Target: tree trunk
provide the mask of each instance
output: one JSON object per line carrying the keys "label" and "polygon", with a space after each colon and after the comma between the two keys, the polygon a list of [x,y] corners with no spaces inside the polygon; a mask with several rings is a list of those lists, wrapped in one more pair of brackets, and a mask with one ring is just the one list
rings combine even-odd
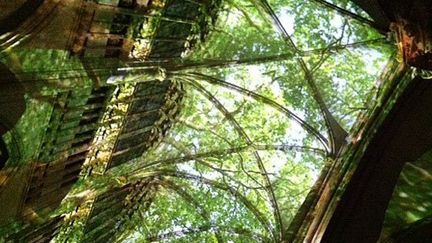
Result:
{"label": "tree trunk", "polygon": [[400,53],[405,63],[411,66],[427,70],[432,70],[432,1],[418,0],[351,0],[368,13],[375,22],[384,25],[389,24],[388,29],[392,30],[395,34]]}

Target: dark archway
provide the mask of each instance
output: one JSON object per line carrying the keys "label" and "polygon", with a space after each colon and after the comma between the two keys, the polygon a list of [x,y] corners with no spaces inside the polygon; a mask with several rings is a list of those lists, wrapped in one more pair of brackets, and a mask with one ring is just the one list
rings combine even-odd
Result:
{"label": "dark archway", "polygon": [[25,110],[24,88],[19,82],[15,75],[3,64],[0,63],[0,153],[0,169],[3,168],[9,156],[6,145],[1,136],[11,129],[18,121],[24,112]]}
{"label": "dark archway", "polygon": [[364,153],[352,178],[337,207],[322,238],[322,242],[376,242],[379,238],[386,210],[401,171],[406,161],[414,161],[426,152],[432,148],[432,83],[428,80],[416,77],[406,89],[391,111]]}
{"label": "dark archway", "polygon": [[5,142],[0,137],[0,169],[2,169],[5,165],[9,157],[9,153],[6,146]]}

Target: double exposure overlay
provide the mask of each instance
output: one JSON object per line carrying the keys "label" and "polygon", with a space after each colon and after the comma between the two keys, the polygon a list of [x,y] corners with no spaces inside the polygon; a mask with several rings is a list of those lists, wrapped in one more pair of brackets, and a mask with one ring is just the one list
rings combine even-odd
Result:
{"label": "double exposure overlay", "polygon": [[431,239],[432,216],[432,87],[430,81],[432,67],[431,20],[432,6],[427,1],[351,0],[87,0],[30,0],[0,1],[0,242],[395,242],[419,242],[423,239]]}

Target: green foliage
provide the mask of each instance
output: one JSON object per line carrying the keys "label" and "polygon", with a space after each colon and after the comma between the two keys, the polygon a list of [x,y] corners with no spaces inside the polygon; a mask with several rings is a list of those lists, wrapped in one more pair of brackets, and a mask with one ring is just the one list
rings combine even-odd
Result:
{"label": "green foliage", "polygon": [[[217,229],[242,227],[244,232],[253,232],[255,236],[219,232],[219,237],[237,242],[248,241],[280,241],[284,236],[280,235],[281,229],[287,228],[318,174],[325,160],[315,137],[277,109],[245,94],[204,79],[209,76],[226,81],[275,101],[297,114],[320,133],[324,134],[327,128],[323,121],[321,108],[313,97],[296,58],[302,57],[313,76],[315,82],[331,112],[348,129],[353,125],[358,114],[372,108],[373,89],[377,84],[375,79],[390,50],[376,32],[314,4],[280,1],[272,1],[276,13],[287,19],[294,43],[303,51],[296,54],[265,19],[262,13],[251,2],[231,0],[226,2],[226,12],[221,14],[218,25],[214,27],[206,43],[192,53],[188,60],[205,63],[210,60],[252,60],[248,63],[195,69],[206,76],[183,75],[182,70],[169,75],[186,84],[187,93],[182,109],[182,115],[168,137],[164,138],[160,147],[146,155],[140,165],[134,167],[134,171],[153,171],[165,166],[178,173],[168,174],[195,200],[181,199],[174,193],[160,189],[156,200],[139,220],[145,219],[145,226],[138,225],[135,231],[131,231],[128,239],[138,241],[158,236],[171,242],[196,241],[214,242],[219,238],[215,226],[209,235],[209,225],[217,225]],[[204,221],[199,214],[202,210],[194,204],[205,207],[205,211],[214,216]],[[176,177],[184,173],[189,174],[189,182],[179,181]],[[283,54],[291,54],[291,58],[282,59],[273,57]],[[271,149],[275,145],[284,145],[286,149]],[[226,190],[221,190],[219,183],[225,186]],[[261,152],[261,145],[268,145]],[[258,58],[269,57],[262,62]],[[233,190],[237,196],[232,199]]]}
{"label": "green foliage", "polygon": [[[127,226],[116,232],[120,240],[131,242],[167,241],[172,242],[280,242],[286,239],[284,234],[331,152],[329,130],[324,109],[348,132],[359,114],[371,109],[378,82],[376,78],[392,48],[377,32],[310,1],[290,1],[274,0],[269,2],[287,33],[282,33],[260,7],[265,1],[229,0],[224,2],[216,25],[211,28],[207,41],[199,46],[184,60],[176,62],[173,69],[170,63],[151,73],[131,72],[124,82],[134,82],[141,78],[145,80],[157,73],[184,85],[185,96],[181,105],[181,116],[173,117],[175,124],[157,146],[146,152],[143,156],[102,175],[83,176],[61,208],[60,212],[72,211],[81,202],[74,202],[71,197],[90,189],[101,195],[109,187],[149,177],[158,177],[157,186],[152,187],[150,196],[136,205],[136,209]],[[65,53],[37,50],[33,52],[16,54],[24,69],[47,74],[51,67],[70,71],[55,74],[52,82],[38,87],[35,93],[54,94],[77,84],[87,88],[91,82],[87,77],[65,79],[63,75],[77,75],[84,70],[77,59],[65,60]],[[30,102],[27,112],[17,130],[26,135],[23,147],[29,146],[30,141],[40,141],[41,130],[51,107],[38,100]],[[81,238],[86,215],[69,212],[78,218],[72,230],[59,236],[58,241],[67,238],[76,241]],[[204,64],[194,68],[181,66],[188,62]],[[30,135],[29,121],[35,121],[38,125]],[[23,157],[30,158],[35,152],[29,149]],[[83,203],[80,208],[88,210],[92,203]],[[341,6],[357,11],[344,1]],[[216,60],[218,65],[209,65]]]}
{"label": "green foliage", "polygon": [[15,153],[8,162],[8,166],[15,166],[21,164],[25,164],[33,160],[37,157],[43,137],[44,137],[46,126],[49,120],[52,109],[48,104],[35,100],[27,98],[26,106],[26,110],[25,112],[13,130],[6,135],[7,141],[11,148]]}
{"label": "green foliage", "polygon": [[432,212],[432,191],[430,185],[432,181],[431,166],[432,153],[429,151],[418,159],[417,161],[407,163],[402,171],[398,182],[388,207],[384,224],[384,231],[387,233],[392,233],[400,231],[404,227],[409,224],[429,216]]}
{"label": "green foliage", "polygon": [[92,84],[88,78],[82,78],[82,73],[84,70],[81,63],[76,59],[69,59],[68,53],[64,51],[35,49],[37,50],[22,50],[18,49],[10,52],[1,60],[9,65],[17,76],[21,79],[27,92],[26,101],[26,110],[12,131],[5,135],[10,148],[15,154],[8,162],[8,166],[13,166],[27,164],[37,159],[42,141],[45,135],[49,120],[53,111],[53,100],[51,97],[61,91],[70,89],[71,87],[78,88],[77,92],[79,97],[79,92],[88,92],[84,89],[78,90],[82,87],[88,87]]}

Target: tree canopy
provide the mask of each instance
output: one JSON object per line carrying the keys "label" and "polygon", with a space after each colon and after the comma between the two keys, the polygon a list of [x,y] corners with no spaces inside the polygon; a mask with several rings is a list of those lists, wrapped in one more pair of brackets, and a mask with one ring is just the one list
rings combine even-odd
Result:
{"label": "tree canopy", "polygon": [[[156,69],[152,62],[143,61],[132,65],[125,74],[111,82],[125,94],[132,91],[128,85],[147,80],[170,80],[182,95],[167,101],[178,103],[178,114],[169,110],[161,114],[174,125],[142,156],[109,170],[105,170],[107,159],[102,156],[87,161],[85,170],[56,213],[66,215],[66,222],[55,241],[86,241],[93,242],[103,239],[97,228],[114,217],[111,227],[118,242],[282,242],[288,240],[288,229],[303,202],[323,169],[343,155],[343,147],[358,140],[352,132],[355,126],[363,122],[359,117],[372,109],[382,82],[379,77],[387,61],[394,57],[395,47],[391,38],[381,35],[367,15],[349,1],[336,0],[331,3],[317,0],[306,1],[284,0],[226,0],[220,5],[217,21],[208,30],[209,34],[181,59],[162,61]],[[78,84],[87,93],[90,77],[72,79],[84,68],[79,59],[66,59],[63,51],[31,50],[18,50],[8,54],[8,64],[20,59],[22,70],[48,75],[66,75],[68,82],[56,81],[40,86],[33,96],[27,96],[27,111],[16,129],[18,134],[25,135],[22,148],[39,139],[44,132],[43,125],[52,107],[36,93],[56,93],[59,86],[68,87]],[[110,107],[121,116],[125,108],[117,105],[122,96],[111,98]],[[36,151],[29,149],[21,152],[18,164],[35,157]],[[92,149],[97,150],[113,143],[108,139],[96,139]],[[112,190],[131,187],[132,193],[125,196]],[[109,204],[112,211],[96,214],[95,210]],[[49,74],[49,70],[60,67],[68,73]],[[111,129],[114,122],[108,119],[103,125]],[[109,200],[103,200],[109,193],[117,195]],[[154,127],[156,133],[166,132]],[[97,136],[104,137],[100,129]]]}

